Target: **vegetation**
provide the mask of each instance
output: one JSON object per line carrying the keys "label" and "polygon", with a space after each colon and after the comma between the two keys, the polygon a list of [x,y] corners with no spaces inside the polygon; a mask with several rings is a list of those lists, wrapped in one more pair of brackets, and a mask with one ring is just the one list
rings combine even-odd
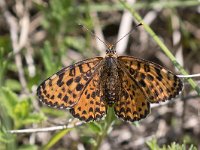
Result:
{"label": "vegetation", "polygon": [[[179,0],[172,1],[166,0],[137,1],[133,4],[122,1],[88,0],[84,1],[78,0],[52,0],[48,1],[36,0],[15,0],[11,1],[1,0],[0,5],[0,99],[0,149],[24,149],[79,149],[122,149],[168,149],[172,150],[176,149],[186,149],[195,150],[200,148],[199,138],[200,136],[200,107],[199,103],[200,99],[200,91],[197,82],[199,78],[186,78],[182,95],[170,102],[162,105],[153,105],[151,114],[146,118],[140,122],[128,123],[121,121],[115,117],[112,109],[109,109],[108,114],[105,119],[97,122],[83,123],[73,119],[69,112],[46,107],[39,102],[36,93],[37,86],[45,79],[61,69],[63,66],[67,66],[81,60],[105,54],[104,44],[95,39],[93,35],[85,29],[80,27],[80,23],[92,31],[102,39],[114,44],[118,37],[121,38],[139,23],[143,23],[143,26],[138,27],[128,36],[128,40],[124,39],[120,41],[116,47],[117,51],[120,55],[132,55],[146,59],[160,64],[179,74],[187,75],[188,74],[200,74],[200,55],[199,51],[200,47],[200,31],[199,12],[200,2],[196,0],[183,1]],[[119,28],[123,33],[119,32]],[[131,15],[127,14],[129,11]]]}

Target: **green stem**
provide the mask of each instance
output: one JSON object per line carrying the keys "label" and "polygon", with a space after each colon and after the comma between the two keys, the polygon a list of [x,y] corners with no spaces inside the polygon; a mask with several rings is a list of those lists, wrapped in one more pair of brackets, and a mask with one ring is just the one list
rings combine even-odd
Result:
{"label": "green stem", "polygon": [[108,108],[108,112],[106,118],[104,122],[104,128],[102,129],[102,133],[98,135],[97,139],[97,143],[93,149],[96,150],[98,150],[100,147],[103,140],[106,136],[113,122],[113,113],[112,108]]}
{"label": "green stem", "polygon": [[[150,35],[160,47],[163,51],[169,58],[176,67],[180,72],[180,73],[184,75],[188,75],[187,71],[185,71],[183,67],[176,61],[176,59],[170,51],[165,45],[158,37],[152,29],[144,22],[143,21],[141,17],[129,4],[124,2],[125,1],[119,0],[124,7],[134,16],[137,21],[143,24],[144,28]],[[195,83],[193,79],[189,78],[186,78],[189,83],[194,90],[196,90],[197,94],[200,95],[200,89],[196,83]]]}

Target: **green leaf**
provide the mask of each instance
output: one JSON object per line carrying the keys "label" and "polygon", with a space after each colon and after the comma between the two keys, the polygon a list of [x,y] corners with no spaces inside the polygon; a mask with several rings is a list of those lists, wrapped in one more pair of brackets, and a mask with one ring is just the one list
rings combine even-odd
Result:
{"label": "green leaf", "polygon": [[158,150],[159,148],[158,143],[157,145],[157,140],[154,138],[150,139],[152,140],[146,142],[146,143],[151,150]]}
{"label": "green leaf", "polygon": [[81,38],[76,38],[78,37],[74,38],[76,37],[66,37],[65,39],[65,43],[70,47],[72,47],[78,50],[83,53],[84,47],[84,46],[86,43],[85,44],[85,39]]}
{"label": "green leaf", "polygon": [[89,127],[93,132],[101,134],[100,133],[102,132],[102,128],[100,124],[96,122],[92,122],[88,124]]}
{"label": "green leaf", "polygon": [[[8,132],[8,131],[10,128],[9,120],[6,118],[6,114],[4,114],[5,111],[2,112],[4,113],[1,112],[1,117],[3,118],[0,118],[1,119],[3,120],[0,120],[0,148],[1,150],[6,149],[16,149],[15,146],[15,138],[16,136]],[[2,111],[2,109],[0,110]]]}
{"label": "green leaf", "polygon": [[41,111],[45,113],[45,115],[49,115],[54,117],[58,117],[62,116],[67,115],[65,111],[61,110],[54,109],[49,107],[42,107],[41,109],[43,110]]}
{"label": "green leaf", "polygon": [[19,82],[19,81],[12,79],[7,79],[5,82],[5,87],[9,87],[10,90],[15,91],[20,91],[21,89],[22,88],[20,83]]}
{"label": "green leaf", "polygon": [[97,141],[93,138],[89,136],[82,136],[81,139],[82,142],[88,144],[86,145],[91,145],[96,146],[97,145]]}
{"label": "green leaf", "polygon": [[4,54],[5,50],[1,47],[0,48],[0,67],[1,65],[0,74],[0,86],[2,86],[4,82],[4,77],[5,71],[7,67],[8,61],[8,59],[3,58],[5,57]]}
{"label": "green leaf", "polygon": [[0,142],[7,143],[9,143],[13,141],[12,135],[6,131],[8,130],[6,129],[5,128],[3,125],[1,125],[0,130]]}
{"label": "green leaf", "polygon": [[21,146],[17,149],[20,150],[38,150],[38,147],[35,145],[24,145],[22,146]]}
{"label": "green leaf", "polygon": [[52,73],[51,69],[52,71],[52,68],[54,68],[53,64],[55,63],[52,63],[53,59],[53,55],[51,46],[49,42],[45,42],[44,48],[41,50],[41,53],[45,69],[49,75],[53,74],[54,70]]}
{"label": "green leaf", "polygon": [[16,94],[9,89],[10,88],[3,87],[1,88],[0,89],[0,94],[1,98],[0,101],[2,105],[4,105],[5,108],[6,106],[6,110],[10,117],[11,116],[13,119],[16,118],[16,116],[14,112],[15,108],[15,107],[19,101],[19,99]]}
{"label": "green leaf", "polygon": [[25,118],[24,119],[22,123],[22,124],[26,124],[37,123],[41,122],[41,121],[46,119],[46,117],[42,114],[38,114],[34,113],[36,114],[30,114]]}
{"label": "green leaf", "polygon": [[42,59],[44,64],[45,69],[47,73],[47,76],[49,76],[56,72],[58,69],[58,65],[55,55],[54,56],[52,48],[49,42],[45,42],[44,48],[42,49],[41,50]]}
{"label": "green leaf", "polygon": [[44,116],[41,114],[32,114],[31,111],[32,110],[31,105],[32,105],[31,101],[26,98],[27,99],[21,99],[13,92],[8,88],[2,87],[0,91],[1,100],[0,98],[1,103],[5,108],[6,113],[7,111],[8,116],[10,116],[13,120],[16,129],[22,126],[23,125],[31,123],[39,122],[44,119]]}
{"label": "green leaf", "polygon": [[137,127],[141,126],[140,125],[139,121],[134,121],[136,122],[131,123]]}
{"label": "green leaf", "polygon": [[14,110],[15,115],[16,113],[17,118],[21,118],[22,119],[27,117],[29,113],[30,109],[30,105],[27,100],[23,100],[23,101],[18,102],[15,107]]}
{"label": "green leaf", "polygon": [[48,150],[49,149],[54,145],[64,136],[70,131],[73,129],[71,128],[69,129],[65,129],[60,131],[53,136],[45,146],[44,144],[43,150]]}

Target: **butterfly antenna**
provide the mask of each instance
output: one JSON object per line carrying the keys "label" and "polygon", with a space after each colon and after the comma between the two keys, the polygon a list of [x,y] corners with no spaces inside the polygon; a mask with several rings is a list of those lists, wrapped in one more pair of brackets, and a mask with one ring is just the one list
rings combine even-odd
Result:
{"label": "butterfly antenna", "polygon": [[93,32],[84,26],[85,25],[80,24],[78,25],[88,31],[91,35],[95,37],[100,41],[105,44],[106,47],[109,48],[109,45],[102,40]]}
{"label": "butterfly antenna", "polygon": [[140,23],[135,26],[135,27],[122,37],[116,42],[112,45],[117,46],[115,45],[119,42],[125,37],[130,34],[138,27],[144,24]]}

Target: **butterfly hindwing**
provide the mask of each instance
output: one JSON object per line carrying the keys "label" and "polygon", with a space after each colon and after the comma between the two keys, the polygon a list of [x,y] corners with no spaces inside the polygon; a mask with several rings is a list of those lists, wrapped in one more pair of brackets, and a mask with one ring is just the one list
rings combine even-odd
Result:
{"label": "butterfly hindwing", "polygon": [[176,97],[182,89],[183,85],[182,86],[182,81],[175,75],[174,74],[163,67],[157,64],[141,59],[130,56],[119,56],[118,59],[121,66],[126,68],[127,72],[135,79],[142,89],[144,93],[148,98],[148,102],[155,103]]}
{"label": "butterfly hindwing", "polygon": [[97,57],[93,58],[82,61],[70,66],[64,68],[58,72],[41,83],[37,90],[37,94],[40,100],[44,103],[52,107],[63,108],[71,108],[79,99],[81,97],[82,91],[85,87],[86,84],[92,77],[96,67],[100,62],[103,58],[101,57]]}
{"label": "butterfly hindwing", "polygon": [[87,122],[101,119],[106,113],[107,109],[106,105],[105,105],[103,100],[101,99],[102,95],[99,85],[100,80],[99,79],[99,72],[95,72],[92,79],[87,83],[86,87],[83,91],[83,93],[80,97],[80,99],[75,106],[71,109],[70,108],[70,113],[75,117],[79,119]]}
{"label": "butterfly hindwing", "polygon": [[140,87],[137,84],[135,80],[132,80],[130,76],[125,72],[121,70],[119,73],[121,81],[122,90],[120,95],[121,95],[120,99],[116,102],[114,106],[115,114],[120,118],[126,121],[131,121],[129,122],[137,121],[141,119],[146,117],[149,114],[150,110],[150,105],[148,101],[147,102],[147,98]]}

